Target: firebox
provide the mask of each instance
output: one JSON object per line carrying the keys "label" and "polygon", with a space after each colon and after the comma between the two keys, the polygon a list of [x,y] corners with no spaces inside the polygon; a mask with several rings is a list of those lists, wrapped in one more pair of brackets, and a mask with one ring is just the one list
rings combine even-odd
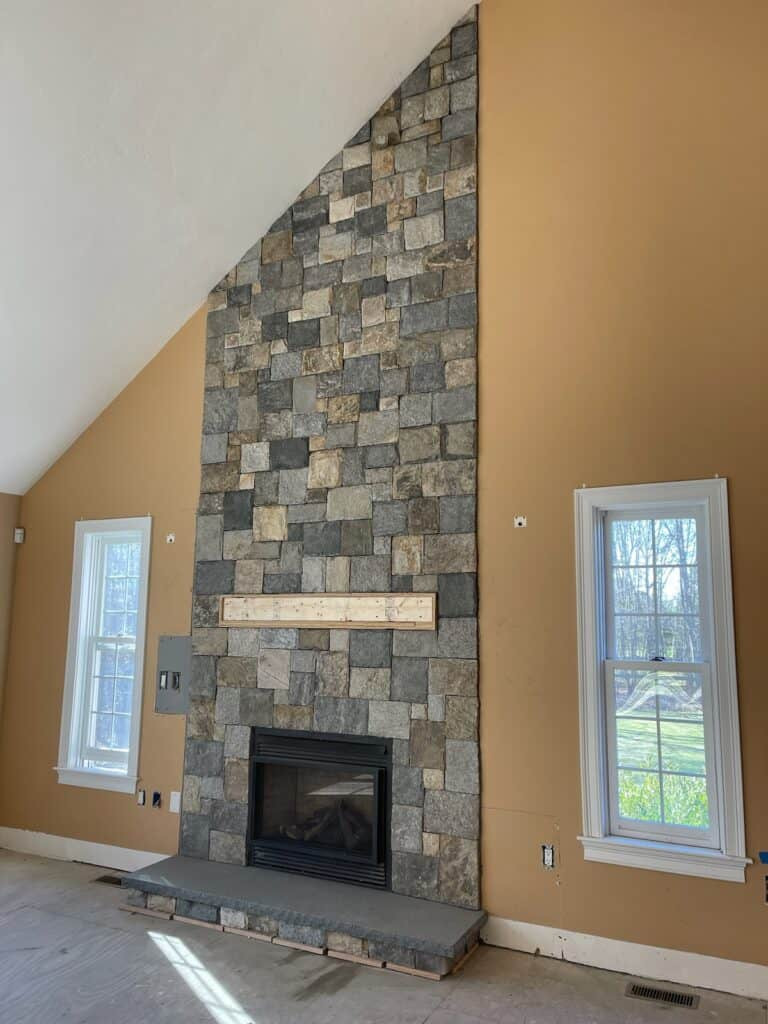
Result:
{"label": "firebox", "polygon": [[389,840],[391,751],[389,741],[377,738],[254,728],[251,741],[249,864],[380,888],[389,888]]}

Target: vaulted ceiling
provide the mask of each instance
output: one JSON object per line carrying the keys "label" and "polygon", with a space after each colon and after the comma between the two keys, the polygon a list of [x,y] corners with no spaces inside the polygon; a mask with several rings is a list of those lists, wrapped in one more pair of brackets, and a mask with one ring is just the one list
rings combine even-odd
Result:
{"label": "vaulted ceiling", "polygon": [[467,9],[467,0],[137,0],[129,4],[89,0],[25,0],[4,11],[0,56],[0,491],[23,493],[182,325],[221,277]]}

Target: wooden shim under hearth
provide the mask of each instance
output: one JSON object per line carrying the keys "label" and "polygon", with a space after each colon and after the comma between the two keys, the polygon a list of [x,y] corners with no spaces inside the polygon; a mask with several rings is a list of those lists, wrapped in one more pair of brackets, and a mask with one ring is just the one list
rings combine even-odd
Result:
{"label": "wooden shim under hearth", "polygon": [[432,593],[392,593],[322,594],[307,594],[247,595],[226,595],[221,598],[219,622],[221,626],[238,627],[272,627],[277,626],[307,628],[384,629],[434,630],[436,626],[436,595]]}

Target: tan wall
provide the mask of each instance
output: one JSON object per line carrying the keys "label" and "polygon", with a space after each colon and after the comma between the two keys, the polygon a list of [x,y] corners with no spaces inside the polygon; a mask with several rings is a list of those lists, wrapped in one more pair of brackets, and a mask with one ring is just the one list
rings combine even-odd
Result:
{"label": "tan wall", "polygon": [[[584,862],[579,844],[580,806],[572,491],[576,487],[721,476],[729,479],[748,851],[752,857],[768,845],[768,758],[764,639],[768,545],[765,535],[768,350],[768,130],[764,113],[768,104],[768,6],[760,2],[708,0],[485,0],[481,6],[480,293],[480,505],[484,904],[492,914],[595,934],[768,964],[762,867],[753,866],[745,886]],[[556,874],[539,868],[540,844],[555,837],[561,862]],[[527,514],[528,529],[510,531],[511,514]]]}
{"label": "tan wall", "polygon": [[13,537],[14,527],[18,525],[20,498],[15,495],[0,493],[0,718],[2,714],[2,706],[9,633],[16,547]]}
{"label": "tan wall", "polygon": [[[168,811],[168,792],[181,786],[184,728],[184,717],[154,715],[154,679],[158,635],[189,632],[195,517],[198,496],[205,325],[205,312],[198,312],[22,499],[20,521],[27,531],[26,543],[19,549],[4,712],[0,724],[0,825],[169,854],[177,850],[179,816]],[[147,515],[153,518],[144,696],[139,767],[142,788],[163,791],[163,809],[139,808],[134,796],[60,785],[52,768],[57,763],[61,706],[64,678],[75,520]],[[169,531],[177,535],[174,545],[165,544]]]}

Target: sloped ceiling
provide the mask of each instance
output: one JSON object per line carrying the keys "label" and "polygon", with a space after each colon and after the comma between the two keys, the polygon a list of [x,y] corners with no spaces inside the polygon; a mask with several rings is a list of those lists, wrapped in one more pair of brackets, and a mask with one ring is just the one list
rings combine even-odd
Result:
{"label": "sloped ceiling", "polygon": [[467,0],[139,0],[124,5],[107,0],[27,0],[5,8],[0,44],[0,491],[23,493],[134,376],[202,302],[210,289],[466,10]]}

